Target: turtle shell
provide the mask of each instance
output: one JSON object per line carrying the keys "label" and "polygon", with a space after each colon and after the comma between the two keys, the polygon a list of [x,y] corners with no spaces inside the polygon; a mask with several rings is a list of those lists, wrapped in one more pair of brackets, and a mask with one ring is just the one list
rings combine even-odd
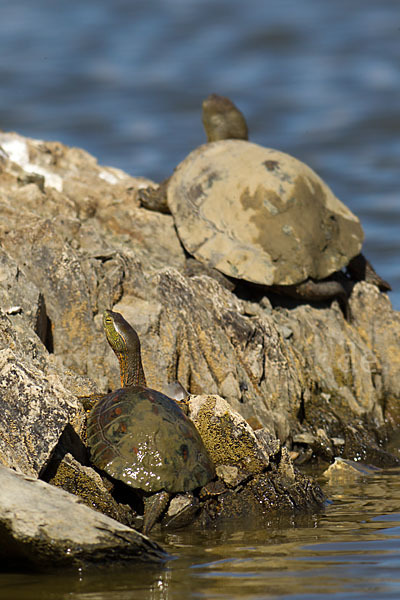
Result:
{"label": "turtle shell", "polygon": [[173,215],[179,236],[187,251],[198,259],[229,276],[264,285],[291,285],[300,283],[310,277],[319,280],[342,268],[360,252],[363,240],[363,231],[358,219],[333,193],[315,172],[300,161],[282,152],[240,140],[224,140],[203,145],[190,153],[176,169],[168,185],[168,204]]}
{"label": "turtle shell", "polygon": [[214,477],[215,473],[213,464],[196,428],[172,399],[157,391],[141,386],[129,386],[115,391],[102,398],[89,413],[87,429],[87,440],[93,464],[115,478],[122,481],[132,487],[151,492],[163,490],[173,493],[188,491],[204,485]]}

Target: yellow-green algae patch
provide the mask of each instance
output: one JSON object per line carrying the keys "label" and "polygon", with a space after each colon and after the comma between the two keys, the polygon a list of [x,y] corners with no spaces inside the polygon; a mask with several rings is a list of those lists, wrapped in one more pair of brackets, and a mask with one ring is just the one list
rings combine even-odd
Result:
{"label": "yellow-green algae patch", "polygon": [[240,414],[233,410],[225,400],[215,394],[205,396],[191,396],[189,401],[190,417],[198,430],[216,466],[225,465],[234,466],[253,474],[262,472],[269,463],[268,454],[263,451],[250,425],[242,418]]}

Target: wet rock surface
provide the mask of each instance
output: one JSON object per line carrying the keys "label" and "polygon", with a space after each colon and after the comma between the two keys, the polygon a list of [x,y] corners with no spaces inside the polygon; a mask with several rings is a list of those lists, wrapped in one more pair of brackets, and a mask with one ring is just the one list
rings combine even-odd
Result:
{"label": "wet rock surface", "polygon": [[[69,490],[82,475],[66,475],[68,452],[86,468],[88,464],[73,437],[84,437],[85,412],[78,398],[120,387],[118,364],[103,336],[101,316],[106,307],[122,313],[138,332],[142,342],[142,357],[149,387],[161,390],[177,379],[192,395],[190,404],[204,407],[197,425],[206,440],[207,415],[226,428],[215,432],[213,455],[219,477],[214,488],[198,494],[198,505],[183,497],[164,518],[180,522],[180,510],[206,523],[221,515],[233,516],[257,498],[263,512],[274,507],[300,508],[322,504],[319,488],[294,468],[290,457],[300,464],[315,458],[330,463],[337,456],[383,466],[395,465],[397,458],[384,450],[384,442],[400,421],[400,315],[392,310],[389,298],[374,286],[363,282],[355,284],[350,300],[353,322],[346,322],[337,303],[312,305],[277,299],[261,288],[247,287],[203,267],[197,268],[181,247],[171,216],[141,208],[137,192],[150,182],[101,165],[83,150],[0,132],[0,143],[4,156],[0,171],[0,463],[34,477],[49,471],[61,437],[69,438],[58,458]],[[243,446],[218,458],[223,436],[236,433]],[[250,447],[252,459],[245,463]]]}
{"label": "wet rock surface", "polygon": [[377,473],[381,470],[374,466],[345,459],[336,458],[334,462],[324,471],[322,475],[324,479],[326,479],[329,485],[345,484],[347,482],[355,482],[362,478],[366,478]]}

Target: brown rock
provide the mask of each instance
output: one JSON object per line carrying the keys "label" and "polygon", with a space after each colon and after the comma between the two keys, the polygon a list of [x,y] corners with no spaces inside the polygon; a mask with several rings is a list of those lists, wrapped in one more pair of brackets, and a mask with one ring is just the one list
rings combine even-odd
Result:
{"label": "brown rock", "polygon": [[399,399],[400,395],[400,320],[386,296],[367,283],[356,284],[351,299],[353,324],[346,323],[337,305],[313,307],[289,302],[273,309],[267,297],[269,291],[243,287],[240,297],[225,285],[226,278],[215,279],[213,269],[186,269],[186,260],[170,216],[141,209],[136,193],[147,182],[99,164],[83,150],[2,133],[0,143],[4,151],[0,181],[0,232],[2,243],[0,258],[0,298],[10,323],[3,332],[2,348],[18,348],[19,357],[35,355],[35,367],[46,374],[46,369],[57,370],[60,381],[67,382],[65,368],[93,380],[96,392],[117,387],[119,379],[118,368],[103,337],[100,324],[102,309],[116,307],[137,329],[142,340],[144,364],[150,386],[161,389],[176,379],[192,394],[220,394],[244,419],[253,418],[291,450],[295,434],[309,433],[316,441],[311,453],[323,457],[339,455],[351,458],[361,452],[367,461],[389,460],[380,447],[389,431],[400,423]]}

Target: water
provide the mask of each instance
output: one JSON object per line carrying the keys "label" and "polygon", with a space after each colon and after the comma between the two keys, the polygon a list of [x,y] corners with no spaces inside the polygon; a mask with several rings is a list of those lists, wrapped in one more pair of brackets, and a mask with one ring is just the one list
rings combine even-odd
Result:
{"label": "water", "polygon": [[400,309],[400,202],[399,195],[400,133],[399,0],[337,0],[328,3],[317,0],[245,0],[45,0],[2,0],[0,26],[0,127],[40,138],[54,139],[86,148],[104,163],[159,180],[170,174],[175,165],[194,147],[204,140],[200,119],[200,101],[212,91],[230,96],[247,115],[252,140],[293,154],[312,166],[333,188],[337,195],[361,218],[366,233],[365,252],[385,279],[391,281],[394,291],[391,296],[395,308]]}
{"label": "water", "polygon": [[361,480],[358,484],[337,486],[327,489],[331,502],[324,513],[265,523],[233,523],[229,526],[203,532],[184,531],[155,536],[176,558],[160,568],[134,568],[117,571],[111,569],[91,572],[44,574],[0,574],[0,598],[6,600],[132,600],[262,600],[277,598],[300,600],[324,600],[331,596],[338,600],[381,600],[400,597],[400,500],[399,469]]}
{"label": "water", "polygon": [[[399,186],[400,148],[400,79],[399,58],[400,28],[398,0],[336,0],[332,3],[315,0],[131,0],[2,0],[0,7],[0,127],[34,137],[57,140],[88,149],[102,163],[119,167],[131,173],[162,180],[191,149],[205,140],[199,114],[202,99],[213,91],[231,97],[247,116],[253,141],[289,152],[313,167],[361,219],[366,233],[365,252],[380,273],[395,288],[391,296],[395,308],[400,310],[400,209]],[[262,526],[249,523],[194,535],[188,532],[167,535],[159,539],[176,558],[162,569],[43,575],[4,574],[0,576],[0,599],[142,600],[305,598],[365,599],[400,598],[400,529],[398,472],[378,475],[357,486],[329,491],[333,502],[325,514],[299,521]]]}

